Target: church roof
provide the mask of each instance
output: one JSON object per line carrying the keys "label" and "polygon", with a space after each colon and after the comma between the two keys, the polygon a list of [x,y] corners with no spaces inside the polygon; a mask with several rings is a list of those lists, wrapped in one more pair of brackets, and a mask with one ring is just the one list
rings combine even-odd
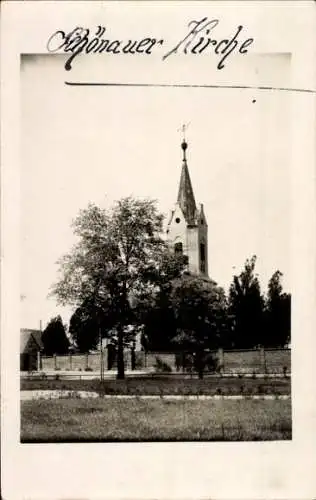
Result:
{"label": "church roof", "polygon": [[180,206],[186,220],[188,224],[195,222],[196,212],[197,210],[192,185],[187,164],[186,155],[187,144],[184,140],[181,146],[183,150],[183,161],[181,174],[177,200]]}

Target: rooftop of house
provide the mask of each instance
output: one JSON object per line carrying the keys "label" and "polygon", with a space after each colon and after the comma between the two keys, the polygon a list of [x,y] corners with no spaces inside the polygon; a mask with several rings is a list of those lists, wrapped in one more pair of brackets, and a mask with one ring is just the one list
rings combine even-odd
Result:
{"label": "rooftop of house", "polygon": [[20,352],[23,353],[32,345],[36,347],[38,347],[38,349],[42,349],[43,345],[41,337],[42,335],[42,331],[40,330],[21,328],[20,331]]}

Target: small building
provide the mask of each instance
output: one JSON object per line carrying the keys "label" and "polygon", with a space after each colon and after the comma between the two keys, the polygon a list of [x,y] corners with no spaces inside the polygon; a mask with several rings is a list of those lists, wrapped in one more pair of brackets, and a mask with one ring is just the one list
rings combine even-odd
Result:
{"label": "small building", "polygon": [[37,365],[38,353],[42,351],[43,347],[42,338],[41,340],[42,334],[41,330],[27,329],[20,329],[20,371],[30,371],[37,370]]}

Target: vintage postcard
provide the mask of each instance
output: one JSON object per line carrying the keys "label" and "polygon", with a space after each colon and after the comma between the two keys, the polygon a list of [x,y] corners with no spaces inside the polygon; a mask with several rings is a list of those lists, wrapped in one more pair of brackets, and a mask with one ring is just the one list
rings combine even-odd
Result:
{"label": "vintage postcard", "polygon": [[316,7],[314,2],[200,2],[5,2],[2,9],[3,34],[1,115],[2,133],[2,293],[1,297],[3,498],[312,498],[316,486],[313,480],[316,405],[312,377],[315,343],[315,35]]}

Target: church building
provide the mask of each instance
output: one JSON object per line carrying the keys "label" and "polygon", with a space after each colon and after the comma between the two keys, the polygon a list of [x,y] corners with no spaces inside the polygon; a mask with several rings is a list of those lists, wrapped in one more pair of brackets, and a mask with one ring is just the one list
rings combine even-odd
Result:
{"label": "church building", "polygon": [[207,223],[202,204],[197,208],[187,163],[186,153],[188,145],[184,138],[181,145],[183,157],[182,162],[182,166],[177,201],[174,208],[171,213],[167,228],[167,240],[174,252],[183,254],[188,257],[188,271],[193,274],[208,277],[208,230]]}

